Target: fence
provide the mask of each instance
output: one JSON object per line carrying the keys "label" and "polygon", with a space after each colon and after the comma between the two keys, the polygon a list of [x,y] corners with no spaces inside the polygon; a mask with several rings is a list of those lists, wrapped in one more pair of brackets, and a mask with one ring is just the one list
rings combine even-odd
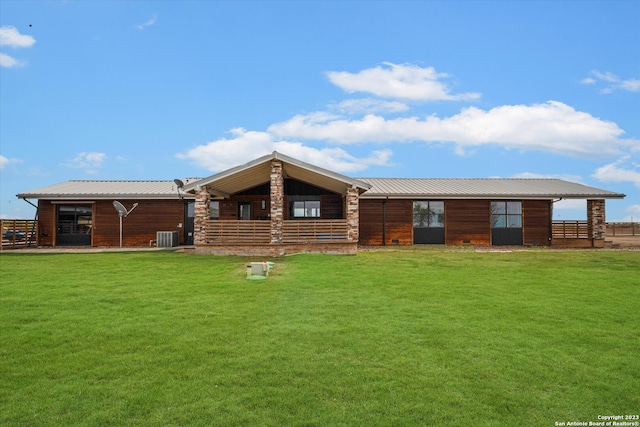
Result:
{"label": "fence", "polygon": [[38,233],[37,226],[37,221],[29,220],[4,219],[0,221],[0,228],[2,232],[2,242],[0,250],[20,248],[30,246],[36,246]]}
{"label": "fence", "polygon": [[608,222],[607,225],[606,232],[607,236],[640,236],[640,223],[634,222]]}

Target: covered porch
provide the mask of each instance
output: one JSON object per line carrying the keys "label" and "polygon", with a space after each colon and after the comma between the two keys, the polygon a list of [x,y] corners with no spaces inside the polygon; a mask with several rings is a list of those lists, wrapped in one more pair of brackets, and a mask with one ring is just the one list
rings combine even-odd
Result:
{"label": "covered porch", "polygon": [[605,247],[606,229],[605,199],[587,199],[587,221],[575,220],[552,221],[551,228],[551,247],[596,248],[601,248]]}
{"label": "covered porch", "polygon": [[369,188],[367,184],[274,152],[251,162],[199,181],[184,189],[195,194],[194,223],[194,241],[196,252],[205,253],[262,256],[276,256],[295,252],[356,253],[359,235],[359,195]]}

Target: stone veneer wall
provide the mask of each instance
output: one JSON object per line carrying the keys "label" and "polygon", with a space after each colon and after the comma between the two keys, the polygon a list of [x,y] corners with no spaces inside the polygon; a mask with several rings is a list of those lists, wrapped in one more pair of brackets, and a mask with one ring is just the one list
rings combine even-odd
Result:
{"label": "stone veneer wall", "polygon": [[347,237],[349,241],[358,242],[359,238],[359,192],[357,187],[353,186],[347,188],[345,199],[345,216],[347,220]]}
{"label": "stone veneer wall", "polygon": [[202,187],[198,193],[197,191],[195,196],[194,217],[194,245],[202,245],[206,244],[206,222],[209,218],[210,212],[210,195],[206,188],[207,187]]}
{"label": "stone veneer wall", "polygon": [[587,219],[590,239],[598,240],[604,240],[606,235],[605,206],[605,200],[601,199],[595,200],[587,200]]}
{"label": "stone veneer wall", "polygon": [[284,214],[284,183],[282,162],[278,160],[272,160],[271,164],[270,185],[270,207],[271,221],[270,242],[273,244],[278,244],[282,243]]}

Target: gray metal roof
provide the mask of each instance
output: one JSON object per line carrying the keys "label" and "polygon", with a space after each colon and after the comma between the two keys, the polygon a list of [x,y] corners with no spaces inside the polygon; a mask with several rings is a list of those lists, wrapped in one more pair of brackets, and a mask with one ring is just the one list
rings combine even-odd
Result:
{"label": "gray metal roof", "polygon": [[622,198],[626,195],[580,184],[557,179],[517,179],[495,178],[484,179],[446,178],[442,179],[434,178],[359,178],[359,180],[371,185],[370,189],[360,196],[363,198],[462,198],[516,198],[520,199],[535,198],[551,199],[556,198],[575,198],[579,199],[594,198],[604,199],[613,198]]}
{"label": "gray metal roof", "polygon": [[[162,180],[152,181],[118,181],[96,180],[73,180],[44,187],[19,194],[16,197],[30,199],[57,199],[74,200],[127,198],[146,199],[179,199],[178,192],[174,181],[166,181]],[[194,196],[181,194],[190,198]]]}

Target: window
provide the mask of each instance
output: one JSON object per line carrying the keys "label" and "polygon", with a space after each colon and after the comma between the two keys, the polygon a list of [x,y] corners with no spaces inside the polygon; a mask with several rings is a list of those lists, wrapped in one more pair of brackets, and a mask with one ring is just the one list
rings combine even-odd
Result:
{"label": "window", "polygon": [[414,201],[413,208],[413,222],[414,228],[444,228],[444,201]]}
{"label": "window", "polygon": [[210,201],[209,214],[209,218],[213,220],[218,220],[220,217],[219,201],[215,200],[214,201]]}
{"label": "window", "polygon": [[[291,216],[294,218],[320,218],[320,208],[321,204],[319,199],[310,199],[308,200],[293,200],[291,203]],[[298,198],[302,196],[298,196]]]}
{"label": "window", "polygon": [[492,223],[492,228],[522,228],[522,205],[521,201],[491,201]]}

